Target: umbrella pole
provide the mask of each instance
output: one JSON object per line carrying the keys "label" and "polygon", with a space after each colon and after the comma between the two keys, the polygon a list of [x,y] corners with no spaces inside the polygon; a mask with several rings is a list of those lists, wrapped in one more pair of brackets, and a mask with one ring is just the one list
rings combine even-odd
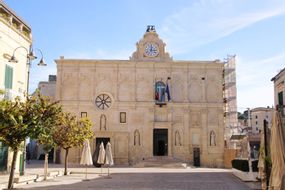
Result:
{"label": "umbrella pole", "polygon": [[109,175],[109,164],[108,166],[108,177]]}
{"label": "umbrella pole", "polygon": [[101,167],[101,177],[103,175],[102,172],[102,164]]}
{"label": "umbrella pole", "polygon": [[87,165],[86,168],[86,173],[85,178],[87,181]]}

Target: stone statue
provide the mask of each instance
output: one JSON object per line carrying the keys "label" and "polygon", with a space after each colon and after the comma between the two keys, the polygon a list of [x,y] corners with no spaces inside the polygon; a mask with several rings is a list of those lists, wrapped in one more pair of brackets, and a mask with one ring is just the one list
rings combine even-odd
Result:
{"label": "stone statue", "polygon": [[103,113],[100,117],[100,130],[106,130],[106,117]]}
{"label": "stone statue", "polygon": [[216,146],[216,136],[214,131],[211,131],[210,134],[210,146]]}
{"label": "stone statue", "polygon": [[140,134],[138,130],[135,130],[134,135],[134,146],[140,146]]}

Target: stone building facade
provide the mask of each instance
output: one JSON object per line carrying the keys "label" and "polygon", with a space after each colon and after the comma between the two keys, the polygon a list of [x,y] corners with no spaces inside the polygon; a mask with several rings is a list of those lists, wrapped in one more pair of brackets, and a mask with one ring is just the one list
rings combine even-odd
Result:
{"label": "stone building facade", "polygon": [[[4,96],[0,94],[0,100],[4,98],[4,99],[13,101],[17,97],[24,99],[24,94],[27,90],[28,74],[27,70],[28,70],[26,63],[27,63],[27,52],[32,44],[32,34],[31,27],[5,3],[1,0],[0,1],[0,90],[5,92]],[[0,172],[7,172],[11,170],[11,166],[12,162],[13,152],[6,146],[0,141]],[[24,152],[20,151],[17,158],[15,172],[17,173],[22,172],[24,167],[23,157],[23,153]],[[14,53],[16,58],[18,62],[16,63],[9,62]]]}
{"label": "stone building facade", "polygon": [[[284,84],[285,78],[285,68],[284,68],[275,76],[270,80],[274,83],[274,101],[275,109],[278,109],[282,116],[283,119],[285,114],[285,94],[285,82]],[[285,128],[283,124],[283,135],[284,139],[283,140],[285,144]],[[284,118],[283,120],[282,122],[284,122]]]}
{"label": "stone building facade", "polygon": [[[96,137],[90,144],[93,153],[100,142],[111,142],[115,164],[134,164],[149,158],[161,156],[182,160],[192,164],[198,160],[202,166],[222,167],[224,155],[224,124],[223,77],[224,63],[218,60],[210,61],[174,61],[165,50],[166,44],[160,39],[153,25],[148,27],[143,37],[136,45],[136,50],[129,60],[100,60],[66,59],[62,57],[56,61],[57,65],[57,80],[56,97],[67,111],[73,112],[79,117],[89,117],[93,123],[93,128]],[[81,149],[72,149],[69,162],[79,162],[81,154]]]}
{"label": "stone building facade", "polygon": [[274,108],[266,107],[256,107],[258,108],[251,109],[250,112],[250,118],[251,126],[250,124],[251,130],[250,132],[253,134],[259,134],[262,130],[263,132],[264,121],[265,119],[268,123],[268,126],[271,127],[272,125],[272,121],[274,110]]}

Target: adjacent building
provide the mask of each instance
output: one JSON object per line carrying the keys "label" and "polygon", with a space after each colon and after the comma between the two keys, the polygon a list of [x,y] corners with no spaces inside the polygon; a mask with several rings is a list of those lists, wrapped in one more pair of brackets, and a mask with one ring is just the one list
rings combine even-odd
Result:
{"label": "adjacent building", "polygon": [[56,95],[56,75],[49,75],[48,80],[49,81],[43,81],[39,82],[38,87],[38,89],[42,95],[47,96],[52,100],[50,101],[55,101]]}
{"label": "adjacent building", "polygon": [[[5,91],[4,99],[13,100],[17,96],[23,98],[23,93],[27,91],[27,84],[28,80],[27,69],[27,55],[29,50],[32,43],[32,39],[31,30],[30,26],[14,12],[1,0],[0,1],[0,89]],[[8,154],[8,147],[5,147],[0,141],[0,171],[8,171],[10,167],[10,162],[7,161],[11,159],[12,154]],[[16,63],[10,63],[9,60],[15,51],[18,62]],[[21,166],[23,165],[23,159],[19,155],[18,160]],[[17,165],[16,172],[19,171],[19,165]]]}
{"label": "adjacent building", "polygon": [[269,123],[268,124],[268,125],[270,128],[272,124],[272,120],[274,109],[269,107],[256,107],[258,108],[251,109],[250,112],[250,129],[251,129],[250,133],[253,134],[259,134],[262,130],[263,132],[264,120]]}
{"label": "adjacent building", "polygon": [[284,110],[285,96],[284,98],[285,90],[285,83],[284,85],[285,77],[285,68],[283,68],[278,74],[271,79],[274,83],[274,103],[276,107],[278,109],[282,116],[282,122],[284,142],[285,144],[285,127],[284,122],[285,124],[284,118],[284,114],[285,114]]}
{"label": "adjacent building", "polygon": [[[143,38],[136,45],[136,50],[128,60],[101,60],[79,59],[67,59],[62,56],[56,60],[57,70],[56,99],[60,101],[66,111],[70,111],[80,117],[89,117],[93,123],[93,129],[96,137],[90,144],[93,153],[101,142],[111,142],[115,164],[135,164],[144,160],[160,157],[174,158],[185,161],[191,164],[214,167],[222,167],[224,163],[224,149],[225,109],[224,92],[225,82],[224,75],[225,63],[219,60],[203,61],[182,61],[174,60],[165,49],[166,44],[160,39],[153,26],[148,26]],[[81,153],[80,149],[72,149],[69,161],[79,164]]]}
{"label": "adjacent building", "polygon": [[[56,91],[56,75],[49,75],[48,80],[49,81],[40,81],[37,89],[42,95],[47,97],[53,102],[55,101]],[[27,149],[30,153],[31,157],[31,159],[44,159],[44,152],[41,145],[38,144],[36,140],[31,140],[27,145]],[[54,154],[52,153],[50,154],[49,155],[49,159],[52,160],[53,160],[54,156]]]}

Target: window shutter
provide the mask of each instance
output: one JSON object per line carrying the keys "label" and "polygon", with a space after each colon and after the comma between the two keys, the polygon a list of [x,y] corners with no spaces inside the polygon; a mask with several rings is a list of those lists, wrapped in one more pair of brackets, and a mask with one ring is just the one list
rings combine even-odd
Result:
{"label": "window shutter", "polygon": [[12,89],[13,79],[13,68],[7,65],[6,64],[5,71],[5,89]]}

